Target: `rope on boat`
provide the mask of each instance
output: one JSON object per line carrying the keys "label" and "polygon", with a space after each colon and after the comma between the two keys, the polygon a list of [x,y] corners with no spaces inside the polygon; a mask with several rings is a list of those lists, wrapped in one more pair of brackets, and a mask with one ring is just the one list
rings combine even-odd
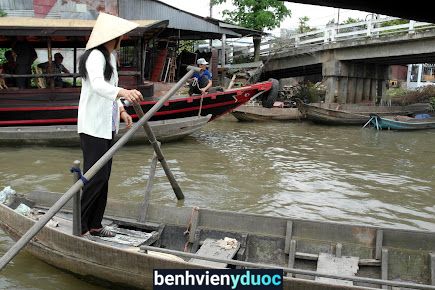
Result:
{"label": "rope on boat", "polygon": [[[192,85],[192,87],[197,87],[199,91],[200,90],[202,89],[199,87],[199,83],[197,78],[193,78]],[[201,116],[203,101],[203,94],[201,94],[200,105],[199,111],[198,112],[198,116]]]}
{"label": "rope on boat", "polygon": [[71,173],[77,173],[79,177],[80,181],[81,179],[84,185],[85,185],[90,181],[83,175],[82,174],[82,173],[80,169],[81,168],[72,167],[70,170]]}
{"label": "rope on boat", "polygon": [[203,94],[201,94],[200,103],[200,107],[198,113],[198,117],[202,116],[201,115],[203,103]]}

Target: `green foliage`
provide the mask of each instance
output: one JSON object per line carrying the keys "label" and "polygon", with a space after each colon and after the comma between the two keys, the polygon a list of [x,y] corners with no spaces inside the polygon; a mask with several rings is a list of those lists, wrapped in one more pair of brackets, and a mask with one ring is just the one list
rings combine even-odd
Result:
{"label": "green foliage", "polygon": [[9,48],[0,48],[0,64],[4,63],[6,60],[4,56],[5,51],[9,50],[7,49]]}
{"label": "green foliage", "polygon": [[297,98],[302,100],[307,103],[319,102],[324,101],[326,92],[326,89],[320,84],[316,84],[309,82],[305,83],[303,83],[298,86],[295,93],[293,95],[294,98]]}
{"label": "green foliage", "polygon": [[194,41],[190,40],[180,40],[178,48],[178,53],[181,53],[183,51],[194,52]]}
{"label": "green foliage", "polygon": [[393,20],[381,23],[381,27],[384,27],[397,25],[409,23],[409,20],[401,19],[395,19],[397,20]]}
{"label": "green foliage", "polygon": [[349,17],[349,18],[342,22],[341,24],[350,24],[355,23],[362,22],[364,21],[358,18],[353,18]]}
{"label": "green foliage", "polygon": [[310,25],[307,24],[310,19],[309,17],[305,16],[299,18],[299,25],[297,29],[297,32],[300,33],[304,33],[309,32],[313,30],[314,29],[308,26]]}
{"label": "green foliage", "polygon": [[[273,29],[279,26],[284,18],[291,15],[291,11],[287,9],[283,1],[275,0],[231,0],[232,4],[237,8],[233,10],[224,10],[223,15],[226,21],[245,27],[262,31],[265,29]],[[227,1],[225,0],[211,0],[212,5],[221,4]]]}
{"label": "green foliage", "polygon": [[429,101],[429,103],[431,107],[431,111],[435,111],[435,97],[431,97]]}
{"label": "green foliage", "polygon": [[0,17],[4,17],[7,16],[7,13],[5,12],[1,9],[0,10]]}
{"label": "green foliage", "polygon": [[[392,88],[386,91],[386,95],[392,97],[392,102],[397,104],[404,105],[416,103],[432,103],[435,99],[435,85],[429,85],[422,87],[415,90],[408,90],[401,88]],[[434,104],[435,106],[435,101]]]}

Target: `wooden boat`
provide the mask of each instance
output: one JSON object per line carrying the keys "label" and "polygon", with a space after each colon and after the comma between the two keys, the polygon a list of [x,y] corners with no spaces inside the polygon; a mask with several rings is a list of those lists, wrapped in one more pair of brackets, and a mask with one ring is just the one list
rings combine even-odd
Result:
{"label": "wooden boat", "polygon": [[[0,127],[12,126],[16,127],[21,126],[75,125],[77,121],[77,112],[80,93],[79,75],[74,64],[74,72],[69,74],[31,74],[27,75],[5,74],[0,73],[0,78],[11,78],[24,77],[31,78],[39,84],[41,79],[48,83],[40,87],[21,89],[14,87],[6,89],[0,89]],[[77,50],[84,48],[95,22],[94,20],[28,18],[0,17],[0,47],[12,47],[16,35],[26,35],[27,41],[34,48],[47,48],[47,54],[51,56],[54,48],[72,48],[74,52],[73,61],[77,63]],[[126,88],[138,88],[146,99],[140,104],[145,113],[157,102],[160,96],[154,96],[154,84],[146,79],[145,72],[146,44],[157,35],[168,25],[168,21],[136,20],[140,26],[124,37],[119,55],[120,68],[118,70],[120,86]],[[270,91],[272,82],[262,82],[235,89],[195,96],[180,96],[170,100],[154,115],[150,121],[157,121],[212,114],[211,120],[229,112],[233,109],[249,100],[261,91]],[[72,82],[71,87],[55,88],[51,77],[71,78]],[[127,110],[135,120],[137,116],[131,106]]]}
{"label": "wooden boat", "polygon": [[[32,126],[10,127],[0,127],[0,145],[14,146],[17,145],[39,145],[62,146],[78,146],[80,141],[76,125],[50,125],[46,126]],[[167,142],[179,140],[199,130],[211,119],[211,115],[205,116],[189,117],[157,121],[150,121],[149,124],[153,130],[157,140],[161,142]],[[144,131],[139,131],[127,144],[143,144],[149,141]],[[120,123],[120,132],[114,137],[117,141],[126,131],[124,123]]]}
{"label": "wooden boat", "polygon": [[302,115],[298,109],[299,108],[276,107],[268,108],[263,107],[262,105],[256,102],[251,103],[249,102],[238,107],[231,112],[234,117],[240,121],[249,121],[247,122],[256,121],[268,121],[275,120],[279,121],[300,120],[302,117]]}
{"label": "wooden boat", "polygon": [[[18,101],[11,101],[18,96],[10,92],[4,92],[0,89],[0,126],[23,126],[58,125],[73,125],[77,123],[78,102],[80,91],[76,88],[75,100],[71,100],[71,95],[55,97],[51,94],[44,95],[40,97],[36,96]],[[263,82],[240,88],[226,91],[207,94],[202,96],[198,95],[194,96],[179,97],[171,100],[151,118],[151,121],[167,120],[187,117],[212,115],[210,121],[229,112],[233,109],[244,103],[261,91],[265,90],[269,90],[271,86],[271,82]],[[156,98],[150,98],[140,103],[142,108],[145,113],[159,100]],[[132,107],[126,107],[128,112],[136,120],[137,116]],[[71,91],[73,89],[61,89],[55,93],[60,95],[63,90]]]}
{"label": "wooden boat", "polygon": [[370,118],[370,114],[376,114],[384,116],[389,115],[407,115],[421,112],[425,112],[429,109],[429,105],[424,103],[420,103],[404,106],[378,106],[362,104],[349,104],[327,103],[314,103],[306,104],[298,101],[298,106],[303,116],[307,119],[317,123],[331,125],[364,125]]}
{"label": "wooden boat", "polygon": [[[312,289],[316,290],[347,289],[365,289],[394,286],[398,289],[434,289],[435,279],[435,232],[416,231],[294,219],[196,208],[164,206],[149,204],[144,214],[137,202],[109,200],[103,224],[110,226],[118,235],[114,238],[96,238],[90,240],[71,235],[71,204],[67,204],[62,211],[54,217],[53,226],[46,225],[25,249],[38,258],[56,267],[83,276],[94,277],[125,286],[150,289],[152,285],[153,269],[208,269],[234,267],[241,268],[276,268],[284,270],[283,289]],[[60,195],[47,192],[33,192],[23,196],[16,196],[8,199],[7,204],[0,204],[0,227],[14,239],[18,239],[34,224],[36,219],[59,199]],[[22,210],[22,203],[32,208],[33,214]],[[139,221],[138,216],[144,217]]]}
{"label": "wooden boat", "polygon": [[435,129],[435,117],[421,119],[404,116],[394,116],[382,117],[378,115],[372,115],[370,121],[373,127],[377,129],[400,130],[416,130],[431,129]]}

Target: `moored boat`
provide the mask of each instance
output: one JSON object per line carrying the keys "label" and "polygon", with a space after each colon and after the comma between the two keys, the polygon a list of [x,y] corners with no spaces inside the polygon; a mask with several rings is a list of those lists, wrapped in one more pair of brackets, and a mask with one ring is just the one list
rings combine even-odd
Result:
{"label": "moored boat", "polygon": [[416,130],[431,129],[435,129],[435,117],[431,116],[426,118],[420,118],[404,116],[390,116],[386,117],[386,116],[382,117],[378,115],[372,115],[370,121],[373,127],[377,129],[400,130]]}
{"label": "moored boat", "polygon": [[327,103],[312,103],[308,104],[298,101],[298,107],[302,114],[307,119],[317,123],[329,125],[364,125],[370,118],[370,114],[376,114],[384,116],[391,115],[408,115],[422,112],[426,112],[429,108],[429,104],[423,103],[419,103],[403,106],[382,106],[362,104],[349,104]]}
{"label": "moored boat", "polygon": [[[80,139],[78,134],[76,125],[49,125],[47,126],[32,126],[10,127],[0,127],[0,145],[10,146],[21,145],[38,145],[61,146],[80,146]],[[150,121],[149,124],[153,131],[157,140],[161,142],[167,142],[180,140],[193,133],[201,129],[211,119],[211,115],[203,116],[189,117],[165,120],[157,121]],[[148,143],[148,138],[143,130],[136,133],[131,140],[127,144],[144,144]],[[121,123],[119,132],[114,136],[117,141],[126,131],[125,125]]]}
{"label": "moored boat", "polygon": [[[0,89],[0,126],[23,126],[58,125],[72,125],[77,123],[78,102],[79,96],[79,90],[77,90],[76,100],[72,101],[69,95],[67,99],[60,97],[52,98],[48,95],[33,99],[21,100],[18,102],[11,102],[9,98],[4,97]],[[182,118],[187,117],[212,115],[211,120],[229,112],[233,109],[248,101],[258,93],[262,91],[266,91],[270,90],[271,82],[263,82],[223,92],[210,93],[205,95],[181,96],[170,100],[152,117],[150,121],[155,121]],[[141,102],[141,107],[145,113],[155,104],[158,102],[158,98],[154,98]],[[136,121],[137,115],[132,107],[125,108]],[[61,94],[62,88],[56,93]],[[19,94],[18,91],[15,96]]]}
{"label": "moored boat", "polygon": [[[15,142],[21,139],[24,144],[29,133],[35,136],[39,133],[47,135],[47,139],[39,142],[51,142],[57,138],[52,138],[56,133],[63,132],[63,137],[69,139],[68,134],[77,123],[78,106],[80,94],[80,76],[77,71],[78,50],[83,49],[92,30],[95,20],[65,19],[56,19],[12,17],[0,17],[0,47],[9,48],[13,46],[17,36],[23,36],[30,46],[36,49],[46,48],[48,56],[52,55],[54,49],[70,48],[73,53],[74,68],[71,73],[38,73],[21,75],[0,73],[0,77],[9,80],[20,78],[32,79],[33,85],[26,88],[20,88],[12,86],[0,90],[0,133],[4,136],[11,136],[13,131],[15,135],[7,140]],[[179,95],[167,101],[161,109],[152,116],[150,122],[157,122],[162,121],[167,128],[169,123],[177,125],[184,122],[184,118],[204,117],[211,115],[209,121],[229,112],[238,106],[248,101],[257,94],[270,90],[272,86],[271,82],[262,82],[234,89],[193,96]],[[119,86],[131,89],[136,88],[141,91],[145,99],[140,104],[145,113],[163,97],[154,95],[154,84],[146,79],[145,72],[145,59],[150,56],[146,53],[146,45],[168,25],[168,21],[142,20],[133,20],[140,24],[137,28],[124,37],[119,55]],[[66,87],[54,87],[53,77],[58,77],[72,82]],[[131,107],[125,107],[134,120],[138,120],[135,110]],[[186,132],[193,127],[189,125],[184,128]],[[168,139],[179,135],[174,132]],[[27,126],[35,128],[28,130]],[[18,137],[18,132],[24,133]]]}
{"label": "moored boat", "polygon": [[[390,286],[415,289],[434,289],[435,245],[435,232],[416,231],[294,219],[196,208],[166,206],[149,204],[145,215],[137,202],[109,200],[104,223],[117,233],[116,238],[103,238],[85,239],[72,235],[71,210],[70,203],[54,217],[52,226],[48,225],[27,245],[26,250],[38,258],[61,269],[83,276],[91,276],[128,287],[152,288],[153,269],[189,269],[196,268],[209,269],[235,267],[242,268],[278,268],[289,274],[282,276],[283,289],[364,289]],[[47,192],[33,192],[23,196],[15,196],[8,199],[7,204],[0,204],[0,227],[14,239],[19,239],[54,202],[59,199],[60,195]],[[31,211],[23,210],[24,205],[31,207]]]}
{"label": "moored boat", "polygon": [[302,115],[298,109],[299,108],[279,107],[266,108],[258,103],[254,102],[252,103],[248,102],[238,107],[231,112],[234,117],[240,121],[249,121],[247,122],[256,121],[269,121],[274,120],[279,121],[300,120],[302,117]]}

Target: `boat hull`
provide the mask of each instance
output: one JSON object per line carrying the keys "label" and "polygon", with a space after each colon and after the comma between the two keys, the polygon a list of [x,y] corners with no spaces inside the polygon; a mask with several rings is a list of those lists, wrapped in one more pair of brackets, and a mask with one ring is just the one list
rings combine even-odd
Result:
{"label": "boat hull", "polygon": [[[413,231],[334,223],[312,221],[203,209],[198,209],[198,220],[190,225],[190,230],[195,234],[183,234],[192,217],[193,209],[185,207],[173,207],[150,204],[145,220],[157,226],[164,225],[160,247],[182,251],[186,242],[197,235],[200,240],[210,237],[216,238],[233,237],[242,243],[242,251],[237,254],[237,260],[283,267],[287,267],[289,246],[293,239],[297,246],[295,254],[294,268],[311,270],[315,271],[320,252],[335,254],[339,243],[344,256],[359,257],[359,271],[358,276],[379,279],[384,270],[389,280],[410,281],[431,285],[431,263],[430,254],[435,248],[435,232]],[[141,251],[136,247],[117,248],[113,246],[75,237],[59,218],[59,228],[46,226],[26,248],[31,253],[42,260],[59,268],[84,276],[91,276],[117,284],[146,289],[152,286],[152,269],[174,269],[213,268],[194,264],[187,261]],[[19,239],[36,221],[16,212],[7,206],[0,204],[0,225],[13,239]],[[354,282],[354,285],[339,285],[316,281],[306,275],[296,274],[295,279],[285,275],[283,281],[284,289],[368,289],[361,286],[375,286],[369,283]],[[131,202],[109,200],[106,210],[106,218],[133,224],[140,212],[140,204]],[[50,207],[61,195],[45,192],[35,192],[27,195],[29,200],[36,201],[40,208]],[[71,203],[64,208],[71,210]],[[386,264],[388,269],[381,270]]]}
{"label": "boat hull", "polygon": [[298,106],[303,116],[316,123],[328,125],[364,125],[370,118],[370,114],[378,114],[383,116],[394,115],[406,115],[421,112],[426,112],[428,109],[428,104],[417,104],[406,106],[375,106],[351,104],[339,104],[331,103],[329,104],[323,103],[303,104],[299,103]]}
{"label": "boat hull", "polygon": [[[80,145],[80,139],[78,134],[76,125],[51,125],[47,126],[0,127],[0,145],[12,146],[17,145],[38,145],[61,146],[76,146]],[[210,120],[211,115],[206,116],[190,117],[158,121],[151,121],[149,123],[158,141],[163,142],[168,142],[180,140],[193,133],[201,129]],[[136,144],[144,144],[149,142],[144,130],[139,130],[128,142],[129,145]],[[127,130],[122,122],[119,133],[114,137],[117,141]]]}
{"label": "boat hull", "polygon": [[371,120],[372,126],[378,129],[399,130],[418,130],[431,129],[435,129],[435,118],[419,119],[399,120],[395,120],[394,117],[386,117],[374,116]]}
{"label": "boat hull", "polygon": [[[7,96],[0,95],[0,126],[30,126],[53,125],[73,125],[77,123],[79,91],[76,92],[75,98],[73,98],[74,93],[68,90],[68,94],[59,91],[60,96],[50,97],[44,97],[42,94],[32,98],[18,98],[20,93],[17,91],[17,96],[8,92]],[[211,120],[227,113],[250,100],[254,95],[261,91],[268,91],[271,87],[271,82],[265,82],[222,92],[218,92],[200,96],[180,97],[172,99],[165,103],[164,106],[151,117],[150,121],[155,121],[182,118],[188,117],[212,115]],[[141,102],[141,106],[145,114],[158,100],[158,98]],[[126,108],[129,114],[137,121],[137,116],[132,106]]]}
{"label": "boat hull", "polygon": [[233,116],[240,121],[252,122],[253,121],[269,121],[273,120],[280,121],[301,120],[302,116],[298,108],[267,108],[260,106],[254,106],[246,104],[240,106],[232,111]]}

